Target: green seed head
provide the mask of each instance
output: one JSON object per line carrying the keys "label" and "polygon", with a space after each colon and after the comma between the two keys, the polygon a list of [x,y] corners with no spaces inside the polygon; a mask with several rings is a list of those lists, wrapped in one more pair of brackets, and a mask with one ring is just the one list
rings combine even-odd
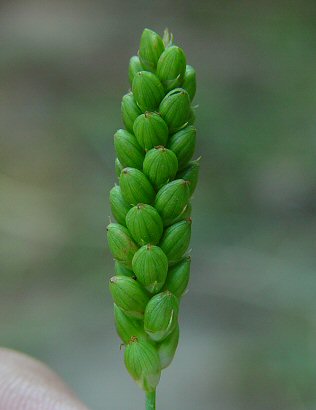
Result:
{"label": "green seed head", "polygon": [[117,332],[119,336],[126,345],[132,337],[136,337],[140,338],[147,339],[147,336],[143,329],[142,321],[132,318],[128,316],[114,303],[114,310],[115,324]]}
{"label": "green seed head", "polygon": [[179,304],[178,303],[178,299],[173,294],[168,291],[153,296],[147,304],[144,316],[144,329],[151,339],[157,342],[160,342],[170,335],[173,331],[177,325]]}
{"label": "green seed head", "polygon": [[179,326],[177,325],[173,332],[165,339],[158,345],[158,352],[160,360],[161,368],[163,369],[169,366],[172,361],[176,351],[178,345],[179,337]]}
{"label": "green seed head", "polygon": [[163,220],[164,226],[168,225],[177,217],[182,213],[189,200],[190,194],[189,186],[188,182],[182,179],[177,179],[163,186],[158,192],[156,196],[155,203],[155,207],[161,216]]}
{"label": "green seed head", "polygon": [[141,388],[147,392],[154,392],[159,382],[161,371],[159,355],[155,347],[148,341],[140,339],[136,337],[132,337],[126,347],[124,357],[125,364],[128,371],[131,376]]}
{"label": "green seed head", "polygon": [[163,224],[161,218],[159,214],[155,208],[149,205],[145,204],[138,204],[129,210],[126,217],[126,224],[128,229],[136,243],[141,246],[149,243],[152,244],[157,244],[162,236],[163,230]]}
{"label": "green seed head", "polygon": [[195,190],[198,181],[199,173],[200,163],[199,159],[189,162],[189,163],[185,168],[178,173],[177,177],[181,178],[191,183],[189,185],[190,191],[190,196],[192,196]]}
{"label": "green seed head", "polygon": [[186,252],[189,245],[191,233],[191,218],[178,222],[172,225],[166,229],[161,240],[160,245],[167,257],[170,265],[172,265],[180,261],[185,252]]}
{"label": "green seed head", "polygon": [[180,88],[176,88],[168,93],[161,102],[159,109],[160,114],[167,124],[170,132],[174,132],[178,130],[184,126],[188,121],[190,113],[190,98],[188,94],[184,89]]}
{"label": "green seed head", "polygon": [[169,268],[167,278],[165,284],[164,289],[168,290],[172,293],[179,298],[183,295],[187,287],[189,280],[190,275],[190,271],[191,257],[186,257],[177,264]]}
{"label": "green seed head", "polygon": [[114,303],[120,308],[129,316],[134,318],[143,319],[145,309],[149,299],[146,293],[139,283],[130,277],[124,276],[113,276],[110,280],[109,287]]}
{"label": "green seed head", "polygon": [[129,211],[130,207],[125,201],[123,198],[120,187],[116,185],[111,189],[110,194],[110,204],[112,213],[118,223],[125,226],[126,224],[125,220],[127,212]]}
{"label": "green seed head", "polygon": [[150,204],[153,202],[155,196],[155,192],[151,184],[145,175],[140,171],[134,168],[124,168],[121,173],[120,180],[120,185],[123,197],[126,202],[131,205],[135,205],[139,203]]}
{"label": "green seed head", "polygon": [[135,76],[133,80],[132,87],[133,94],[136,101],[138,105],[143,112],[150,111],[155,111],[158,107],[164,96],[164,91],[163,87],[161,83],[156,75],[147,71],[139,71]]}
{"label": "green seed head", "polygon": [[159,114],[151,112],[147,112],[142,114],[135,120],[133,129],[139,144],[143,149],[148,150],[158,145],[165,145],[168,139],[168,127],[164,120],[160,116]]}
{"label": "green seed head", "polygon": [[162,53],[159,59],[157,66],[157,74],[164,87],[166,91],[170,91],[174,88],[181,86],[183,81],[186,69],[186,58],[184,53],[182,49],[176,46],[170,46]]}
{"label": "green seed head", "polygon": [[121,105],[121,109],[122,119],[125,126],[128,131],[132,133],[133,131],[133,125],[135,120],[141,113],[141,111],[136,102],[132,93],[131,92],[129,93],[124,95],[122,99]]}
{"label": "green seed head", "polygon": [[110,223],[107,227],[107,234],[108,244],[111,252],[114,258],[118,260],[121,264],[130,269],[131,269],[132,265],[132,259],[134,255],[138,248],[134,241],[132,239],[127,229],[123,226],[119,224],[114,223]]}
{"label": "green seed head", "polygon": [[144,150],[140,146],[137,141],[134,135],[123,129],[119,129],[114,135],[114,144],[117,156],[121,164],[125,167],[130,167],[140,169],[142,169],[143,162],[145,154]]}
{"label": "green seed head", "polygon": [[155,71],[158,61],[160,56],[164,50],[164,44],[162,38],[155,32],[147,28],[143,31],[140,42],[139,56],[142,66],[147,70],[151,71]]}
{"label": "green seed head", "polygon": [[196,137],[196,129],[193,125],[189,125],[182,129],[177,132],[170,137],[168,144],[168,148],[174,152],[178,160],[178,168],[181,169],[185,167],[192,157],[195,149]]}
{"label": "green seed head", "polygon": [[135,254],[132,262],[133,270],[138,280],[149,292],[153,293],[157,293],[163,286],[165,282],[167,274],[168,268],[168,260],[166,256],[160,247],[151,245],[145,245],[138,250]]}
{"label": "green seed head", "polygon": [[177,348],[179,337],[178,312],[180,300],[187,288],[190,274],[190,259],[187,255],[191,232],[191,207],[190,200],[198,179],[199,161],[192,161],[196,139],[194,108],[191,104],[196,90],[196,74],[192,66],[186,64],[186,57],[182,49],[173,43],[173,35],[166,29],[162,38],[152,30],[146,29],[142,33],[138,55],[130,59],[128,73],[132,91],[124,95],[121,102],[121,112],[124,128],[117,131],[114,136],[114,142],[116,154],[115,171],[119,179],[119,186],[114,186],[110,192],[110,202],[112,213],[118,223],[110,223],[107,229],[108,245],[115,261],[115,275],[110,280],[109,287],[114,303],[115,327],[126,348],[124,358],[128,372],[145,391],[147,396],[146,405],[154,406],[154,392],[159,381],[161,370],[170,364]]}
{"label": "green seed head", "polygon": [[118,178],[119,176],[120,178],[121,171],[122,171],[124,167],[123,166],[120,162],[118,158],[116,158],[115,161],[115,172]]}
{"label": "green seed head", "polygon": [[131,58],[129,64],[128,74],[130,85],[132,85],[133,81],[134,78],[136,74],[144,69],[141,64],[140,60],[138,56],[134,56],[132,57]]}
{"label": "green seed head", "polygon": [[152,149],[146,153],[145,158],[143,165],[143,171],[155,188],[159,189],[162,185],[174,179],[175,176],[178,169],[178,161],[176,155],[170,150],[162,146],[159,146]]}
{"label": "green seed head", "polygon": [[196,91],[196,74],[195,70],[192,66],[188,65],[187,64],[184,76],[184,80],[182,84],[182,88],[184,88],[188,93],[190,97],[191,102],[192,101],[195,95]]}
{"label": "green seed head", "polygon": [[119,262],[116,259],[115,261],[115,274],[118,276],[124,276],[133,277],[135,276],[133,271],[127,268]]}

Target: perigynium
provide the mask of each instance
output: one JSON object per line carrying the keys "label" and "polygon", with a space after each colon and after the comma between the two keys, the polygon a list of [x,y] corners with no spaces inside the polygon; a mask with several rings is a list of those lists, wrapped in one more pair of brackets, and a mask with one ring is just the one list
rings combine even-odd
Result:
{"label": "perigynium", "polygon": [[195,117],[192,103],[196,90],[196,76],[194,68],[187,64],[184,51],[173,43],[173,35],[166,30],[162,38],[152,30],[146,29],[142,33],[138,55],[130,59],[128,74],[131,90],[123,96],[121,106],[122,119],[125,129],[119,129],[114,135],[114,144],[116,152],[115,168],[119,181],[110,191],[110,202],[112,213],[118,223],[110,223],[107,228],[108,246],[115,260],[115,275],[110,280],[110,289],[114,302],[114,313],[116,328],[125,348],[124,359],[126,367],[131,376],[146,393],[146,409],[155,409],[155,394],[162,370],[171,364],[179,341],[179,328],[178,319],[180,302],[189,282],[191,258],[187,255],[191,233],[191,199],[198,180],[199,160],[192,160],[196,139],[196,130],[193,124]]}

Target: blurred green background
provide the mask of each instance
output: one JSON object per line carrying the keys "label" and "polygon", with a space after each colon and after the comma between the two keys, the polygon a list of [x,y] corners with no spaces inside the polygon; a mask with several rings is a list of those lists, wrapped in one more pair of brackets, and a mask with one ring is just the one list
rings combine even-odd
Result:
{"label": "blurred green background", "polygon": [[0,233],[0,293],[0,344],[32,355],[44,361],[61,375],[92,410],[140,409],[143,405],[143,395],[125,371],[113,322],[111,299],[107,287],[108,278],[113,274],[113,262],[105,241],[105,228],[109,217],[108,193],[115,180],[113,134],[121,125],[119,101],[128,88],[127,69],[129,58],[136,52],[143,27],[149,27],[161,33],[168,26],[198,72],[197,114],[198,142],[196,156],[203,155],[200,182],[193,202],[192,268],[190,290],[182,303],[180,344],[174,363],[164,372],[158,391],[158,409],[267,410],[311,410],[316,408],[316,252],[316,138],[315,106],[316,102],[316,3],[312,1],[158,1],[2,1],[0,20]]}

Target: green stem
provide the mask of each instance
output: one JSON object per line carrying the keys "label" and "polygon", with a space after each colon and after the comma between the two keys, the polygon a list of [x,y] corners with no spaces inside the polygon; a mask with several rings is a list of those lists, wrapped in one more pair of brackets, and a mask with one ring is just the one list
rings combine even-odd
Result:
{"label": "green stem", "polygon": [[155,410],[156,408],[156,391],[152,392],[150,392],[146,393],[146,410]]}

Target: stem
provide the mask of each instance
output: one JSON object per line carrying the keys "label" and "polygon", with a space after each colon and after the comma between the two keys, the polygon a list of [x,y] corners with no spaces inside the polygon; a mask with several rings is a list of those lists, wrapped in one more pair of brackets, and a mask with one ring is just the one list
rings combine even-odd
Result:
{"label": "stem", "polygon": [[150,392],[146,393],[146,410],[155,410],[156,408],[156,391],[152,392]]}

